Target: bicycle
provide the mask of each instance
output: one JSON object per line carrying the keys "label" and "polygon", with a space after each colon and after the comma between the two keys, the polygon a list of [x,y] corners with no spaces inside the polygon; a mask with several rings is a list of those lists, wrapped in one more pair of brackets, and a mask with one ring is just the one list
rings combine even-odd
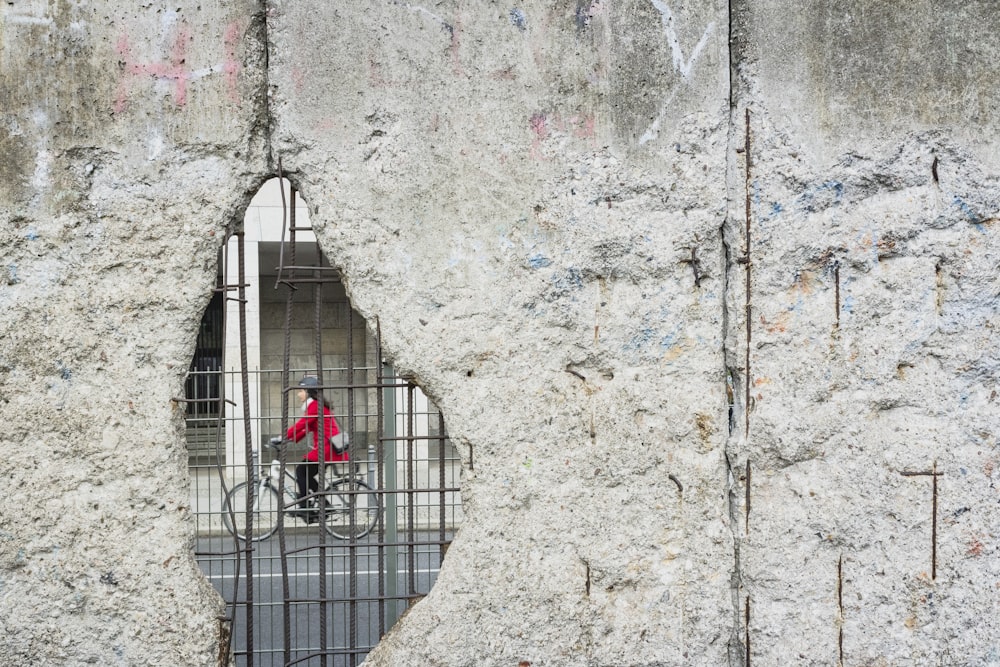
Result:
{"label": "bicycle", "polygon": [[[250,468],[251,479],[236,485],[226,496],[222,509],[223,522],[227,531],[246,542],[248,505],[252,516],[252,542],[270,538],[278,529],[278,512],[284,511],[286,517],[303,518],[290,512],[297,501],[295,491],[297,487],[295,477],[285,468],[284,503],[279,496],[279,480],[282,474],[280,460],[274,457],[265,475],[260,476],[257,451],[253,451]],[[324,492],[310,495],[305,501],[305,520],[309,523],[317,522],[321,515],[319,503],[323,502],[324,528],[333,537],[344,540],[363,538],[377,526],[381,511],[379,496],[365,481],[349,475],[329,477]],[[275,437],[266,446],[278,452],[287,442]],[[328,469],[332,469],[335,464],[329,462]]]}

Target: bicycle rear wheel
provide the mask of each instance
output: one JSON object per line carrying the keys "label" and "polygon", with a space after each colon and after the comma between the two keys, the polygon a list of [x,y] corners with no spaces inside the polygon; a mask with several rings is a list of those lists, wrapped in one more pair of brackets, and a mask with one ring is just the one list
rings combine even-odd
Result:
{"label": "bicycle rear wheel", "polygon": [[248,530],[247,517],[248,501],[251,513],[252,542],[269,538],[277,530],[278,514],[281,504],[277,491],[269,486],[252,485],[244,482],[235,486],[227,496],[223,504],[223,523],[229,532],[245,542]]}
{"label": "bicycle rear wheel", "polygon": [[346,539],[365,537],[377,525],[380,514],[380,504],[378,495],[365,482],[354,479],[339,479],[329,484],[325,497],[326,507],[325,528],[329,534],[339,539]]}

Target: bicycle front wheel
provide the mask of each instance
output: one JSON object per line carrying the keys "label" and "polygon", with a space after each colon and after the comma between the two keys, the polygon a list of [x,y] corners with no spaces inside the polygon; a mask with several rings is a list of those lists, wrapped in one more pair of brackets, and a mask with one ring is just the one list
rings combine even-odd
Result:
{"label": "bicycle front wheel", "polygon": [[244,482],[235,486],[227,496],[223,504],[223,522],[228,531],[241,540],[246,541],[248,530],[248,521],[247,510],[250,509],[250,525],[252,542],[269,538],[277,529],[278,515],[281,505],[277,491],[269,486],[254,485]]}
{"label": "bicycle front wheel", "polygon": [[326,505],[325,528],[329,534],[339,539],[361,538],[369,534],[377,524],[380,514],[380,504],[378,495],[365,482],[354,479],[339,479],[330,484],[324,497]]}

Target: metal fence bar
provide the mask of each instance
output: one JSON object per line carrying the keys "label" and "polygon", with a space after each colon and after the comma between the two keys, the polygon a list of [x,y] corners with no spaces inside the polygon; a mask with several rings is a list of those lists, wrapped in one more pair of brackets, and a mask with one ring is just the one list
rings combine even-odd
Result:
{"label": "metal fence bar", "polygon": [[[248,353],[246,335],[246,284],[244,231],[236,232],[238,257],[238,312],[240,336],[240,374],[242,394],[245,455],[247,461],[253,461],[253,447],[250,423],[249,398]],[[252,551],[253,517],[252,513],[253,489],[251,475],[251,483],[246,494],[247,504],[245,508],[247,537],[244,555],[247,581],[246,590],[247,601],[246,610],[246,643],[248,655],[253,655],[253,620],[254,616],[253,601],[253,565]]]}
{"label": "metal fence bar", "polygon": [[446,531],[445,529],[446,523],[446,488],[447,490],[445,463],[445,449],[446,439],[443,437],[445,432],[443,414],[438,411],[438,459],[439,473],[438,486],[439,490],[438,494],[439,498],[439,539],[442,543],[440,547],[439,556],[442,562],[448,547],[444,543]]}
{"label": "metal fence bar", "polygon": [[407,549],[407,567],[408,591],[411,597],[416,594],[415,572],[416,568],[416,557],[414,544],[415,538],[415,506],[416,494],[412,490],[415,486],[415,463],[414,450],[415,446],[414,431],[414,394],[415,386],[411,384],[406,388],[406,465],[407,505],[407,516],[406,531],[408,544]]}
{"label": "metal fence bar", "polygon": [[[225,384],[220,374],[218,386],[220,403],[217,412],[215,440],[215,460],[216,470],[224,498],[229,495],[223,468],[222,443],[225,409]],[[236,558],[233,601],[227,608],[228,641],[226,643],[224,659],[220,659],[220,663],[227,665],[233,650],[233,636],[232,627],[234,623],[236,614],[235,592],[238,588],[238,584],[240,577],[240,559]],[[224,240],[222,263],[222,282],[224,286],[228,281],[229,236]],[[228,323],[226,299],[224,297],[222,307],[222,330],[225,337]],[[225,369],[225,346],[223,342],[220,363],[221,369]],[[234,534],[233,539],[233,549],[235,553],[240,547],[238,540]],[[236,508],[228,507],[229,512],[234,512]]]}
{"label": "metal fence bar", "polygon": [[[318,403],[316,441],[318,464],[318,488],[320,492],[326,489],[325,464],[326,441],[325,412],[326,402],[323,391],[320,388],[316,399]],[[316,283],[313,287],[314,307],[314,337],[316,361],[316,375],[318,384],[323,384],[322,328],[322,285]],[[320,598],[327,598],[327,579],[326,575],[327,557],[326,541],[327,535],[326,530],[320,530],[319,587]],[[327,646],[327,619],[328,605],[324,602],[319,606],[320,646],[324,648],[321,664],[325,667],[330,663],[325,650]],[[319,496],[319,526],[326,526],[326,504],[324,496]],[[317,266],[322,266],[322,252],[317,248]],[[314,271],[314,276],[319,279],[320,271]],[[286,331],[286,336],[290,336],[290,331]]]}
{"label": "metal fence bar", "polygon": [[[377,489],[384,490],[388,481],[386,477],[388,468],[384,457],[385,453],[384,441],[387,435],[388,414],[395,421],[394,403],[387,404],[386,398],[389,390],[376,391],[377,411],[380,416],[377,425],[378,431],[376,441]],[[383,531],[378,534],[378,573],[377,584],[379,595],[385,597],[390,589],[395,595],[396,577],[391,579],[391,590],[385,577],[387,552],[385,541],[388,536],[395,534],[395,502],[390,503],[390,496],[384,495]],[[380,323],[376,321],[376,342],[378,369],[377,380],[379,384],[384,381],[384,366],[382,362],[380,341],[381,337]],[[388,630],[387,622],[386,603],[382,602],[378,606],[378,629],[380,636]],[[393,551],[392,556],[394,563],[395,555]]]}
{"label": "metal fence bar", "polygon": [[[277,519],[278,523],[279,554],[282,579],[282,598],[283,658],[285,665],[291,661],[291,614],[289,601],[291,597],[288,564],[288,553],[284,522],[285,514],[279,510]],[[287,333],[291,328],[291,324],[294,304],[294,288],[286,283],[287,288],[284,327],[283,355],[281,377],[281,435],[284,436],[289,426],[289,398],[287,388],[290,383],[291,338]],[[290,218],[289,231],[289,243],[290,261],[294,267],[296,260],[296,226],[294,222],[295,209],[294,196],[290,215],[285,197],[284,180],[282,177],[279,181],[282,205],[282,241],[279,251],[278,281],[283,273],[285,224]],[[282,447],[279,452],[280,462],[279,497],[284,499],[285,473],[287,466],[287,447]],[[289,280],[295,277],[295,268],[289,268]],[[281,164],[279,160],[279,179],[281,175]]]}
{"label": "metal fence bar", "polygon": [[[351,536],[349,544],[349,569],[351,573],[349,581],[349,646],[354,647],[358,645],[358,606],[356,598],[358,594],[357,569],[357,546],[355,534],[355,514],[353,507],[357,501],[356,496],[349,496],[351,510],[349,532]],[[351,386],[354,380],[353,309],[348,309],[347,336],[347,384]],[[354,389],[349,389],[347,395],[347,417],[348,433],[352,433],[354,429]],[[348,466],[349,477],[355,478],[355,462],[353,455]],[[352,667],[356,664],[357,656],[352,654],[350,658]],[[367,459],[367,446],[365,454]]]}

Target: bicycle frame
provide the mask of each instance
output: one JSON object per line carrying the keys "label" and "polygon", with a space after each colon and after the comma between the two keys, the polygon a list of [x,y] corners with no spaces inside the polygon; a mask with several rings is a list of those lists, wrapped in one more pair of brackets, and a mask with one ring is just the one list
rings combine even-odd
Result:
{"label": "bicycle frame", "polygon": [[[279,491],[279,482],[282,475],[281,463],[279,458],[273,458],[268,466],[266,476],[259,473],[265,467],[259,463],[260,455],[258,451],[253,451],[252,456],[252,475],[253,485],[261,489],[269,487]],[[326,487],[340,481],[353,478],[350,461],[332,462],[324,462],[324,469],[323,482]],[[297,494],[297,480],[291,471],[291,466],[286,463],[284,471],[285,482],[284,493],[294,499]],[[344,474],[340,474],[337,466],[341,463],[347,464],[347,468]],[[308,493],[306,497],[312,499],[325,494],[318,492]],[[266,444],[267,447],[280,451],[281,445]],[[297,460],[293,465],[299,465],[306,462]]]}
{"label": "bicycle frame", "polygon": [[[280,458],[275,458],[265,466],[260,464],[260,451],[251,452],[251,467],[248,479],[234,486],[225,499],[223,509],[223,523],[230,532],[243,540],[247,534],[253,535],[254,540],[266,539],[274,533],[281,521],[279,514],[286,514],[309,523],[319,522],[328,533],[339,539],[355,539],[367,535],[378,523],[381,512],[381,501],[364,480],[352,474],[354,470],[349,461],[344,475],[339,474],[338,462],[326,462],[322,488],[299,499],[296,478],[286,467],[283,471]],[[256,529],[250,528],[249,523],[264,520]],[[280,450],[280,444],[273,443],[267,446]],[[283,483],[284,488],[282,494],[278,487]]]}

